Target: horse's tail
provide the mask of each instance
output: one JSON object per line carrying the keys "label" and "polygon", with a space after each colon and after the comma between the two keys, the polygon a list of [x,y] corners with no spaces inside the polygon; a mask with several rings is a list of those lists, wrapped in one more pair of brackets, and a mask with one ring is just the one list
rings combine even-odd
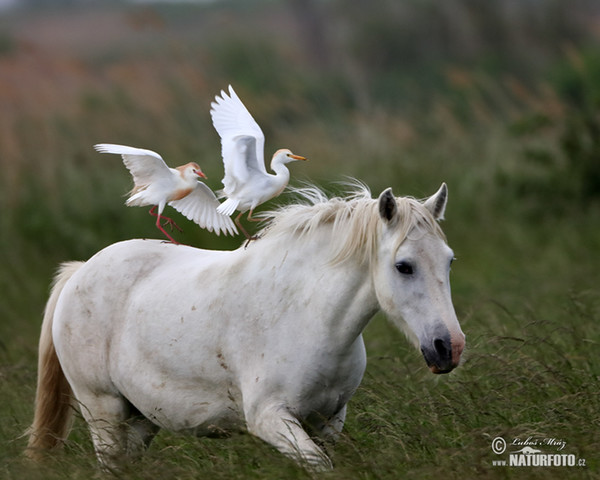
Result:
{"label": "horse's tail", "polygon": [[72,391],[59,362],[52,338],[52,327],[55,308],[60,295],[67,281],[82,266],[84,262],[68,262],[62,264],[55,278],[49,299],[45,308],[39,344],[38,376],[33,423],[26,433],[29,437],[26,453],[30,458],[38,459],[42,451],[61,446],[69,433],[72,422]]}

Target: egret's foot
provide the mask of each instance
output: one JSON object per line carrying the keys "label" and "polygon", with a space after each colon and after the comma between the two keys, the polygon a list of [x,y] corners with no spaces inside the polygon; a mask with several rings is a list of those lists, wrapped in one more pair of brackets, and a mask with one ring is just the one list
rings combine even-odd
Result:
{"label": "egret's foot", "polygon": [[173,227],[175,227],[179,232],[183,232],[183,229],[177,225],[175,221],[168,217],[161,216],[162,220],[164,218],[163,227],[169,226],[170,227],[170,231],[173,231]]}
{"label": "egret's foot", "polygon": [[250,242],[254,240],[257,240],[261,237],[258,235],[254,235],[252,236],[248,236],[247,239],[246,243],[244,245],[244,249],[246,249],[250,243]]}

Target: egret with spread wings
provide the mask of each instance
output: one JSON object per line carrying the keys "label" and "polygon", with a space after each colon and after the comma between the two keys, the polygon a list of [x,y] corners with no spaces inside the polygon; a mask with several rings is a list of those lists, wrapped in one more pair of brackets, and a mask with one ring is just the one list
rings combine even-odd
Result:
{"label": "egret with spread wings", "polygon": [[211,115],[214,126],[221,138],[225,175],[222,181],[225,188],[219,193],[227,199],[217,208],[217,212],[230,216],[238,209],[239,214],[235,219],[236,224],[248,239],[252,239],[240,222],[240,216],[249,209],[248,221],[260,221],[252,217],[253,211],[257,206],[280,194],[289,182],[290,174],[285,164],[297,160],[306,160],[306,158],[293,154],[289,149],[282,149],[275,152],[270,164],[273,175],[266,171],[264,159],[264,135],[261,129],[232,88],[229,85],[229,95],[223,90],[211,105]]}
{"label": "egret with spread wings", "polygon": [[98,144],[93,147],[100,153],[120,154],[134,181],[134,186],[126,202],[126,206],[144,206],[153,205],[149,213],[156,217],[156,227],[172,242],[178,244],[164,229],[161,220],[167,225],[181,230],[171,218],[161,215],[167,203],[186,217],[209,231],[214,231],[218,236],[221,232],[233,235],[238,233],[230,217],[217,212],[217,208],[220,204],[212,190],[203,183],[198,181],[198,177],[207,178],[198,165],[192,162],[175,168],[169,168],[159,154],[150,150],[112,144]]}

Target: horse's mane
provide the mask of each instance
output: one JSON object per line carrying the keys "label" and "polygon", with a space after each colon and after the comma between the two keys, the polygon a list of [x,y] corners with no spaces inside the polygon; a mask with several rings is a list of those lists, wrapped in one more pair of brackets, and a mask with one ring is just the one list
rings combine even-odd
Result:
{"label": "horse's mane", "polygon": [[[346,197],[335,196],[329,197],[319,188],[311,185],[299,188],[291,188],[296,198],[295,202],[270,211],[259,213],[260,217],[267,219],[267,224],[260,233],[261,236],[270,237],[284,235],[304,239],[325,226],[329,226],[332,230],[331,237],[332,263],[338,263],[358,254],[360,262],[369,262],[376,253],[377,243],[381,221],[378,209],[378,200],[372,198],[370,189],[359,181],[353,180],[343,184],[346,190]],[[445,236],[438,223],[420,201],[411,197],[396,197],[399,215],[397,247],[410,235],[420,236],[426,233],[432,233],[445,240]]]}

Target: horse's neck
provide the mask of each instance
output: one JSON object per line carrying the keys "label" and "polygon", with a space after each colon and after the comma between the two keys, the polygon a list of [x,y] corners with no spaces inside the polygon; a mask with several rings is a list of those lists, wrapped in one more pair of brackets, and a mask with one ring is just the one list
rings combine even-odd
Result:
{"label": "horse's neck", "polygon": [[262,272],[273,270],[275,279],[282,291],[294,291],[293,301],[297,302],[298,311],[307,310],[307,314],[303,320],[307,322],[307,328],[328,334],[346,337],[340,342],[352,344],[361,333],[372,316],[378,311],[379,307],[368,266],[359,263],[357,259],[350,258],[337,264],[330,263],[332,257],[329,245],[332,240],[330,236],[317,234],[314,238],[305,239],[301,237],[288,242],[266,238],[257,242],[255,247],[264,249],[258,259],[262,258]]}

